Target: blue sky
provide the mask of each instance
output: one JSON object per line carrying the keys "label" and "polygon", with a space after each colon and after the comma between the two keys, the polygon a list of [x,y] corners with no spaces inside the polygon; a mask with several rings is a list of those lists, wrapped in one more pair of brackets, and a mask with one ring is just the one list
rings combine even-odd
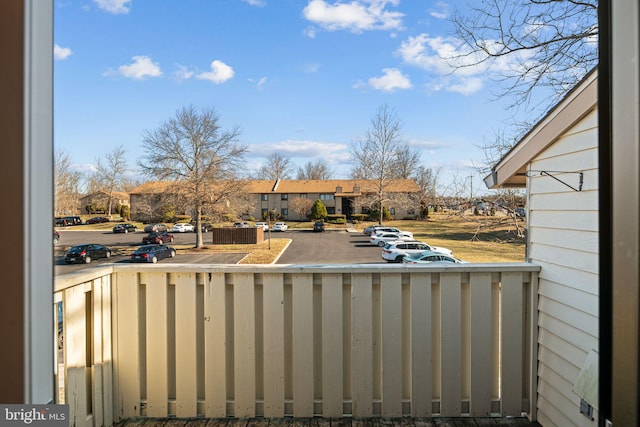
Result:
{"label": "blue sky", "polygon": [[[482,140],[491,139],[513,112],[504,107],[513,100],[494,101],[495,77],[499,71],[470,66],[462,73],[454,73],[440,57],[460,49],[448,19],[455,5],[462,7],[463,1],[450,2],[423,0],[201,0],[55,0],[54,125],[55,146],[67,152],[79,170],[90,172],[97,160],[121,145],[126,149],[132,176],[137,174],[136,162],[142,154],[141,133],[172,117],[181,106],[212,107],[219,113],[222,128],[240,127],[240,142],[251,148],[247,158],[249,173],[258,170],[266,156],[277,151],[299,165],[322,158],[330,164],[336,178],[348,178],[350,144],[365,134],[378,107],[385,103],[394,109],[401,121],[404,140],[421,151],[422,165],[439,170],[443,187],[457,176],[460,181],[474,173],[473,165],[483,161]],[[474,187],[481,189],[480,176],[474,175]]]}

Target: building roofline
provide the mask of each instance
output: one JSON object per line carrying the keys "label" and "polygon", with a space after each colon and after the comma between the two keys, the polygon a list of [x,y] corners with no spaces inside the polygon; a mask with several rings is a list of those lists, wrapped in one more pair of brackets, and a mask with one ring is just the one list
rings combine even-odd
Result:
{"label": "building roofline", "polygon": [[569,129],[597,107],[597,69],[594,69],[579,83],[557,104],[520,139],[493,167],[490,174],[484,178],[485,185],[489,188],[526,187],[526,165],[541,152],[552,144]]}

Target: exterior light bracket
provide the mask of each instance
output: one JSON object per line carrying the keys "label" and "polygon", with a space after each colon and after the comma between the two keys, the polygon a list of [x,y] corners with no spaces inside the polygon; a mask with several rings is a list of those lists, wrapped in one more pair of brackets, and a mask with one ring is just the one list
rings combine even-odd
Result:
{"label": "exterior light bracket", "polygon": [[[525,176],[530,177],[539,175],[540,176],[546,176],[550,177],[573,190],[577,192],[581,192],[583,185],[584,175],[582,171],[556,171],[534,170],[528,170],[525,174]],[[553,174],[579,174],[579,180],[578,189],[562,180]]]}

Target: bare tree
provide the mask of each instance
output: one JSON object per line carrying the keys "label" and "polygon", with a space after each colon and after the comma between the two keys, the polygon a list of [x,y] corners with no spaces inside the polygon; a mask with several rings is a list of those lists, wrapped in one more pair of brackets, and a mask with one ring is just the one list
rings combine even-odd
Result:
{"label": "bare tree", "polygon": [[57,149],[55,153],[54,166],[55,196],[55,214],[59,215],[71,213],[75,213],[78,208],[78,203],[80,191],[81,173],[77,171],[73,170],[71,158],[68,153],[61,149]]}
{"label": "bare tree", "polygon": [[414,179],[420,190],[420,191],[416,198],[416,201],[419,208],[420,217],[424,218],[428,218],[429,214],[429,206],[434,206],[438,204],[438,198],[437,189],[440,170],[433,171],[435,170],[421,166],[415,171]]}
{"label": "bare tree", "polygon": [[293,199],[288,202],[288,207],[300,217],[305,218],[310,211],[314,203],[311,199],[298,197]]}
{"label": "bare tree", "polygon": [[298,180],[328,180],[332,178],[333,172],[327,163],[324,160],[320,159],[314,162],[309,161],[303,167],[299,167],[297,177]]}
{"label": "bare tree", "polygon": [[408,179],[412,177],[416,172],[416,170],[421,159],[421,154],[417,149],[413,148],[406,143],[398,148],[397,153],[397,163],[399,178]]}
{"label": "bare tree", "polygon": [[384,205],[389,203],[394,195],[388,191],[389,186],[393,184],[395,180],[402,178],[403,169],[402,169],[399,155],[405,147],[401,139],[401,124],[394,110],[386,104],[382,104],[378,109],[375,115],[371,120],[371,127],[366,133],[363,139],[356,141],[352,144],[350,155],[354,166],[351,172],[352,179],[363,179],[372,184],[370,188],[363,189],[372,194],[370,202],[379,210],[379,223],[382,223]]}
{"label": "bare tree", "polygon": [[506,84],[500,94],[515,96],[514,104],[530,102],[534,89],[541,87],[550,88],[558,97],[544,101],[553,104],[598,64],[597,40],[599,31],[598,22],[598,0],[472,0],[464,5],[464,12],[455,12],[451,19],[455,27],[457,36],[463,43],[451,57],[447,58],[454,68],[459,69],[480,66],[489,67],[495,64],[501,75],[500,80]]}
{"label": "bare tree", "polygon": [[196,222],[196,248],[204,247],[201,229],[201,220],[203,208],[227,203],[235,195],[243,192],[243,183],[237,178],[244,167],[244,157],[247,151],[247,147],[237,143],[240,128],[236,127],[224,132],[219,125],[219,116],[214,109],[204,109],[199,113],[193,105],[178,110],[174,117],[164,122],[156,130],[148,130],[143,133],[143,149],[145,154],[139,165],[145,174],[161,180],[174,180],[173,192],[180,193],[186,202],[191,205]]}
{"label": "bare tree", "polygon": [[271,153],[266,159],[265,164],[257,171],[258,179],[267,179],[271,180],[284,179],[290,179],[294,170],[294,166],[290,159],[278,153]]}
{"label": "bare tree", "polygon": [[112,215],[113,196],[113,192],[122,190],[122,185],[124,181],[124,176],[128,168],[126,157],[126,150],[121,146],[119,146],[111,152],[106,154],[104,163],[99,158],[96,163],[96,171],[94,172],[95,180],[103,191],[107,194],[108,202],[107,214]]}

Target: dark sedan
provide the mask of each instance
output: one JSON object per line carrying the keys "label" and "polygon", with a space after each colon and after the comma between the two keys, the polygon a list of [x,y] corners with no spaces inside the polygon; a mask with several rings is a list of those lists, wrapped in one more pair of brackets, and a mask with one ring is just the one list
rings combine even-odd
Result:
{"label": "dark sedan", "polygon": [[150,233],[146,236],[143,237],[142,242],[144,244],[151,244],[153,243],[158,244],[170,242],[173,242],[174,236],[165,231],[163,232],[154,232]]}
{"label": "dark sedan", "polygon": [[176,254],[176,250],[166,245],[161,244],[159,245],[148,245],[142,246],[137,249],[130,256],[130,261],[135,262],[140,262],[157,263],[159,259],[170,258],[174,258]]}
{"label": "dark sedan", "polygon": [[92,260],[100,258],[109,258],[111,255],[111,250],[106,246],[99,244],[83,244],[72,246],[67,252],[64,259],[67,264],[78,263],[90,263]]}
{"label": "dark sedan", "polygon": [[87,220],[86,220],[85,224],[94,224],[105,223],[110,221],[109,218],[105,217],[94,217]]}
{"label": "dark sedan", "polygon": [[325,230],[325,225],[323,221],[317,221],[314,223],[313,230],[315,232],[324,232]]}
{"label": "dark sedan", "polygon": [[137,227],[133,224],[127,223],[123,224],[119,224],[113,227],[113,233],[122,233],[135,232],[137,231]]}

